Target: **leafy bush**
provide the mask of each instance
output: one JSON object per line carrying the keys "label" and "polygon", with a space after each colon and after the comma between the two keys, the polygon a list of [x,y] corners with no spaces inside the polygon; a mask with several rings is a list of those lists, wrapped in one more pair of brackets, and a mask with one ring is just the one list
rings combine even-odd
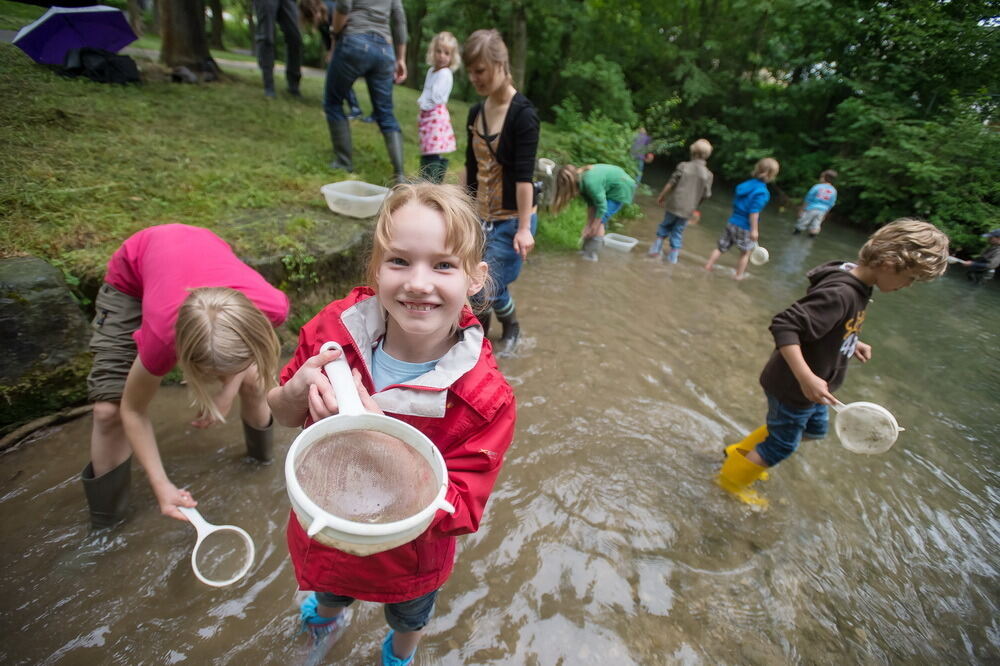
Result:
{"label": "leafy bush", "polygon": [[638,119],[633,109],[632,97],[620,65],[597,54],[592,60],[584,62],[570,60],[562,69],[561,76],[565,95],[563,105],[572,97],[584,113],[590,116],[597,114],[602,115],[618,123],[633,126]]}
{"label": "leafy bush", "polygon": [[616,122],[599,113],[592,113],[585,117],[574,97],[569,97],[560,105],[554,107],[556,118],[556,128],[562,133],[560,139],[545,146],[562,164],[568,162],[578,165],[600,163],[618,165],[635,176],[636,170],[630,156],[631,143],[634,137],[634,129],[630,126]]}
{"label": "leafy bush", "polygon": [[651,105],[643,115],[643,125],[652,139],[648,151],[658,155],[666,155],[684,145],[684,137],[682,133],[682,122],[677,109],[681,100],[676,95]]}
{"label": "leafy bush", "polygon": [[971,110],[941,122],[906,118],[898,107],[852,98],[838,105],[830,131],[830,142],[841,149],[835,164],[841,175],[839,183],[850,207],[855,210],[860,221],[882,224],[898,217],[914,216],[929,220],[947,233],[955,247],[974,252],[983,246],[979,235],[993,227],[1000,218],[1000,182],[996,177],[996,167],[1000,162],[1000,135],[981,124]]}

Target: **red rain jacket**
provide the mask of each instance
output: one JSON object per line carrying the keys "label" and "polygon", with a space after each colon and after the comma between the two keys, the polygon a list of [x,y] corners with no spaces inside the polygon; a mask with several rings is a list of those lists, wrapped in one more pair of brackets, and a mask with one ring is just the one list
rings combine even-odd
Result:
{"label": "red rain jacket", "polygon": [[[386,391],[447,391],[444,417],[418,416],[392,412],[377,394],[372,394],[386,413],[422,431],[440,450],[448,470],[449,486],[445,498],[457,508],[453,515],[439,510],[428,529],[415,540],[393,549],[365,557],[352,555],[323,545],[310,539],[292,513],[287,526],[287,540],[297,580],[301,589],[334,593],[372,602],[393,603],[414,599],[441,587],[453,569],[457,535],[476,532],[514,432],[516,412],[514,393],[497,367],[488,341],[483,339],[473,366],[447,387],[419,386],[387,387]],[[365,359],[384,332],[384,313],[367,286],[354,289],[345,299],[331,303],[300,330],[299,347],[280,375],[284,385],[305,360],[317,354],[322,344],[330,339],[343,345],[349,365],[360,370],[367,391],[374,392],[370,371]],[[470,330],[456,346],[477,343],[482,337],[479,322],[466,306],[460,317],[459,329]],[[355,307],[369,316],[350,318],[353,334],[341,316]],[[357,321],[370,325],[381,316],[381,323],[371,330],[359,331]]]}

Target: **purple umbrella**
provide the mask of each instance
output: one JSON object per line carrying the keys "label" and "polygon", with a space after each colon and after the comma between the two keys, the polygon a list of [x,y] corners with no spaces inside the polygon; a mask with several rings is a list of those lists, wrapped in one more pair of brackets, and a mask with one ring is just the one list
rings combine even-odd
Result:
{"label": "purple umbrella", "polygon": [[99,5],[79,8],[52,7],[37,20],[21,29],[12,41],[35,61],[45,64],[63,65],[68,51],[76,48],[91,47],[115,52],[137,39],[123,12],[116,8]]}

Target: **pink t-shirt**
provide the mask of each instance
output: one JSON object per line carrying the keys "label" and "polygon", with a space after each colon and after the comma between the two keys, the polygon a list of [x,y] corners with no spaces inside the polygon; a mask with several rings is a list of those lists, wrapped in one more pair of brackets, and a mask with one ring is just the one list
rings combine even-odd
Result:
{"label": "pink t-shirt", "polygon": [[148,228],[138,232],[126,240],[109,260],[105,282],[122,292],[141,301],[142,313],[141,327],[133,333],[142,364],[152,375],[163,376],[176,364],[175,323],[179,308],[191,289],[201,287],[228,287],[240,291],[254,303],[275,327],[284,322],[289,312],[289,302],[284,293],[272,286],[258,273],[237,258],[227,243],[207,229],[180,224],[168,224]]}

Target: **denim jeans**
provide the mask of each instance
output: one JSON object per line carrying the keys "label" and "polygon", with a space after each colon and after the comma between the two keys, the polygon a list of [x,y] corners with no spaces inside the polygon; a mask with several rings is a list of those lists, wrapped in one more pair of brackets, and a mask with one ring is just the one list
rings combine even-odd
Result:
{"label": "denim jeans", "polygon": [[829,427],[827,406],[818,403],[804,409],[799,409],[786,405],[770,394],[767,394],[768,410],[766,421],[769,436],[755,448],[757,452],[769,466],[776,465],[791,455],[798,447],[803,435],[809,439],[821,439],[825,437]]}
{"label": "denim jeans", "polygon": [[[422,629],[428,622],[431,616],[438,590],[435,590],[418,598],[402,602],[384,604],[384,614],[387,622],[392,629],[398,632],[410,632]],[[355,599],[351,597],[322,592],[317,592],[316,595],[320,605],[328,607],[347,607],[354,603]]]}
{"label": "denim jeans", "polygon": [[606,226],[608,221],[623,207],[623,203],[613,200],[608,199],[606,202],[606,211],[601,220],[602,225]]}
{"label": "denim jeans", "polygon": [[395,63],[393,47],[380,36],[372,34],[348,34],[337,41],[334,55],[327,70],[324,95],[324,111],[328,120],[333,121],[346,119],[342,105],[357,78],[364,77],[367,85],[373,108],[372,115],[383,133],[400,132],[401,128],[394,115],[392,94]]}
{"label": "denim jeans", "polygon": [[[494,288],[490,306],[500,315],[506,315],[513,307],[513,300],[508,287],[518,277],[523,261],[513,246],[513,240],[518,228],[518,218],[509,218],[501,220],[483,223],[486,234],[485,260],[489,268],[489,272]],[[533,236],[537,228],[537,215],[532,213],[530,227]]]}
{"label": "denim jeans", "polygon": [[688,221],[686,218],[681,218],[669,212],[666,212],[663,219],[658,228],[657,233],[658,238],[669,238],[670,247],[675,250],[682,248],[682,237]]}
{"label": "denim jeans", "polygon": [[257,22],[255,38],[259,65],[265,79],[273,87],[273,72],[275,60],[275,27],[279,25],[284,36],[286,47],[286,77],[290,89],[297,89],[301,78],[302,39],[298,24],[299,16],[297,4],[292,0],[254,0],[253,4]]}

